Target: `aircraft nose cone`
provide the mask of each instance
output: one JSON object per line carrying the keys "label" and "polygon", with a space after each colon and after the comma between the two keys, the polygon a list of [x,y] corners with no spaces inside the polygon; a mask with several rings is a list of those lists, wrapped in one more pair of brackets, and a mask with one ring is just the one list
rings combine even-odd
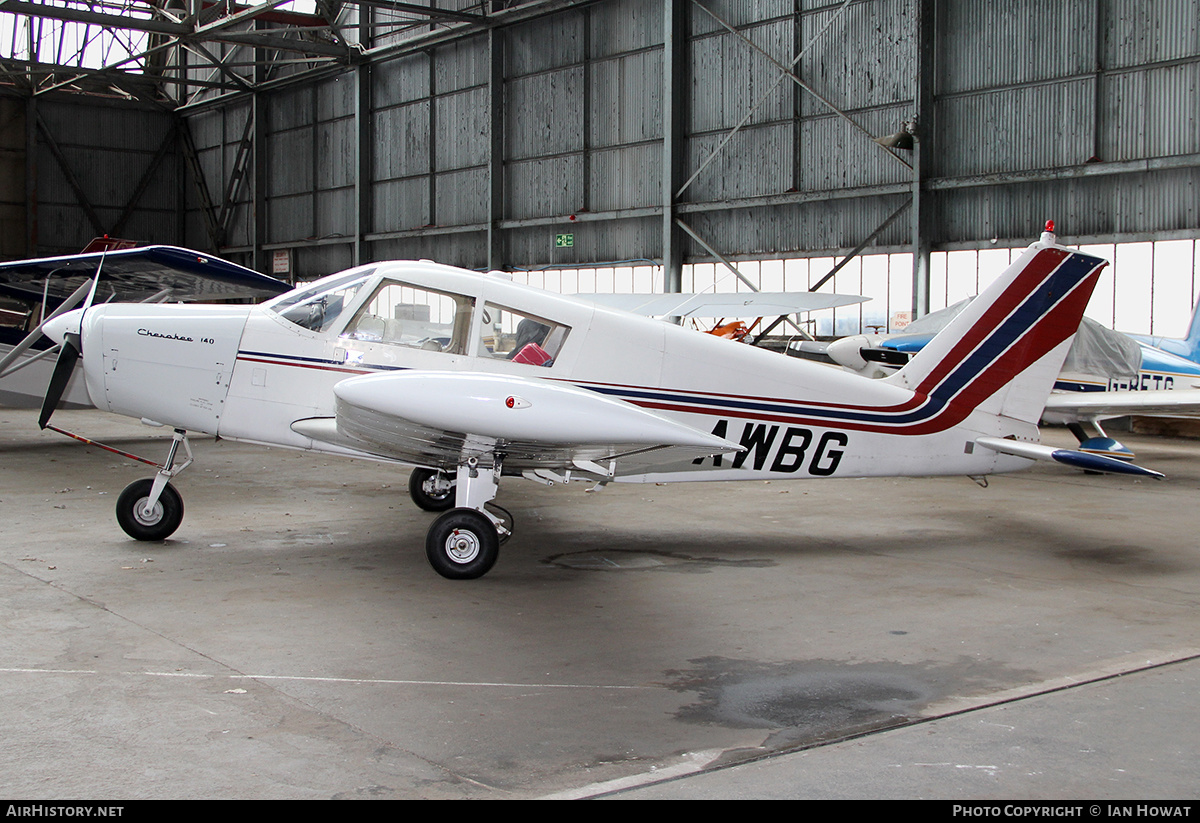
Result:
{"label": "aircraft nose cone", "polygon": [[62,343],[67,333],[79,334],[84,309],[76,309],[58,316],[47,321],[42,327],[42,331],[45,335],[56,343]]}

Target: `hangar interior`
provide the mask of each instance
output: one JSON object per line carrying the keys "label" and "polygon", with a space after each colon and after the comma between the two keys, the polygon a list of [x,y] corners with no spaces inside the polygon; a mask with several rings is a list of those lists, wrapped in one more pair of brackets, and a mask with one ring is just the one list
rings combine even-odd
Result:
{"label": "hangar interior", "polygon": [[[1041,469],[978,486],[958,478],[870,478],[788,491],[770,483],[618,488],[587,496],[513,483],[523,534],[499,571],[469,591],[428,574],[421,556],[396,549],[425,526],[386,467],[208,439],[195,447],[209,468],[190,474],[189,534],[151,547],[131,544],[110,524],[111,491],[145,470],[36,431],[31,416],[0,408],[5,530],[23,537],[0,548],[2,732],[0,784],[10,796],[475,798],[590,797],[1181,797],[1197,786],[1200,731],[1188,701],[1200,682],[1197,444],[1133,435],[1130,440],[1173,480],[1159,486]],[[100,235],[190,247],[296,283],[377,260],[424,258],[564,291],[821,290],[872,295],[873,303],[832,311],[809,328],[820,334],[858,333],[971,296],[1054,219],[1060,240],[1111,258],[1088,314],[1122,330],[1179,335],[1196,302],[1200,224],[1200,7],[1192,0],[294,0],[0,0],[0,259],[72,254]],[[118,417],[91,424],[114,443],[145,447],[146,428]],[[83,429],[89,412],[62,413]]]}
{"label": "hangar interior", "polygon": [[0,185],[0,253],[7,258],[70,253],[102,234],[194,247],[293,280],[310,279],[369,260],[426,258],[467,268],[533,271],[533,282],[558,284],[563,272],[617,271],[634,289],[765,288],[807,289],[844,264],[827,288],[876,296],[871,323],[900,310],[935,310],[978,284],[958,285],[963,255],[1025,246],[1051,218],[1064,239],[1080,244],[1176,243],[1169,256],[1144,246],[1116,264],[1121,281],[1102,286],[1094,314],[1128,330],[1160,333],[1194,302],[1198,76],[1197,9],[1184,0],[1084,0],[1043,4],[901,0],[721,0],[500,1],[467,3],[269,2],[244,6],[186,0],[26,3],[6,0],[3,10],[0,135],[6,172]]}

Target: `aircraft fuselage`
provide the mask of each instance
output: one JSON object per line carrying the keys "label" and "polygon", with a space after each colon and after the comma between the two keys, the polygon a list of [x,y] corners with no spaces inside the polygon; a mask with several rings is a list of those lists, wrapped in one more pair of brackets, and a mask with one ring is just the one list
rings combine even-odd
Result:
{"label": "aircraft fuselage", "polygon": [[[429,263],[391,263],[362,267],[363,278],[352,294],[344,287],[338,304],[326,297],[320,320],[295,308],[281,309],[279,301],[252,307],[106,305],[88,309],[82,331],[89,392],[97,407],[178,428],[256,443],[416,463],[411,454],[319,441],[292,428],[297,421],[336,417],[335,384],[357,375],[415,370],[506,375],[571,384],[643,408],[742,446],[742,452],[698,458],[653,451],[621,459],[615,479],[629,481],[812,478],[885,475],[982,474],[1024,467],[1029,461],[969,447],[981,435],[1037,440],[1036,425],[988,414],[916,408],[912,390],[823,367],[512,282],[501,276],[476,274]],[[540,366],[499,356],[498,312],[533,318],[564,331],[551,363]],[[388,284],[454,297],[461,309],[453,323],[394,319],[412,306],[397,300],[383,311],[374,303]],[[384,324],[428,323],[430,333],[422,345],[385,340]],[[510,457],[505,469],[520,470],[520,460]],[[378,323],[365,332],[364,314]]]}

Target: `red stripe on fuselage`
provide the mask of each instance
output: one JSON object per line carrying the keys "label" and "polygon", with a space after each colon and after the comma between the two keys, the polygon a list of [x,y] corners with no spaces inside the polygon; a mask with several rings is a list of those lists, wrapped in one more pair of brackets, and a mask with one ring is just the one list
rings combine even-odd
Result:
{"label": "red stripe on fuselage", "polygon": [[365,374],[372,373],[376,370],[346,368],[323,364],[298,362],[289,360],[274,360],[243,356],[238,356],[236,360],[246,362],[253,362],[266,364],[336,372],[352,374]]}
{"label": "red stripe on fuselage", "polygon": [[[802,414],[766,413],[750,409],[711,408],[633,399],[627,401],[644,408],[673,412],[806,425],[845,430],[900,434],[910,436],[937,433],[960,423],[977,407],[1027,368],[1074,334],[1102,267],[1097,267],[988,366],[967,384],[941,409],[927,419],[910,423],[885,424],[861,422],[839,418],[806,416]],[[913,408],[930,401],[928,395],[916,394],[906,403],[884,409],[866,406],[836,406],[812,403],[806,405],[826,408],[853,409],[873,413],[898,411],[901,407]]]}

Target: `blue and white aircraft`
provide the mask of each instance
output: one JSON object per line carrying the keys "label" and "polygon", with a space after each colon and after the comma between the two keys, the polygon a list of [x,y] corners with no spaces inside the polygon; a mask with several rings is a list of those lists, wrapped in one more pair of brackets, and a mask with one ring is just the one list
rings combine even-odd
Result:
{"label": "blue and white aircraft", "polygon": [[1131,334],[1130,336],[1144,345],[1200,365],[1200,300],[1198,300],[1189,327],[1187,336],[1183,338],[1176,338]]}

